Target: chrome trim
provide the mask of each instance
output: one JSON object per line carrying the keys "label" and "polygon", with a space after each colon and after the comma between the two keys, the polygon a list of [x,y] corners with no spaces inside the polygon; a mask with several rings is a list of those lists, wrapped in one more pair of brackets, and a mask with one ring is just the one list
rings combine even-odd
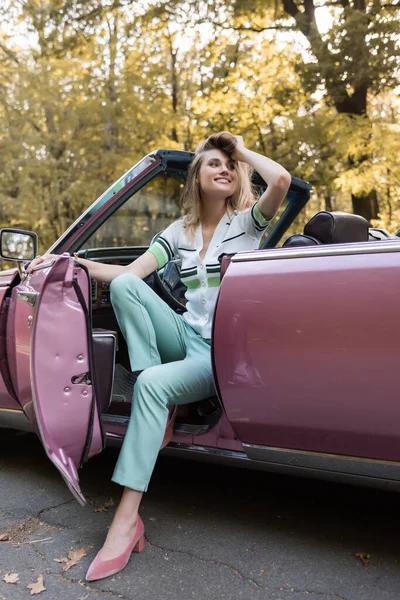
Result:
{"label": "chrome trim", "polygon": [[193,435],[201,435],[207,432],[210,428],[210,424],[200,425],[195,425],[188,423],[177,423],[174,427],[174,433],[181,433]]}
{"label": "chrome trim", "polygon": [[124,434],[119,434],[105,431],[106,441],[106,445],[112,447],[121,447],[125,436]]}
{"label": "chrome trim", "polygon": [[56,260],[54,257],[53,259],[49,259],[41,263],[34,267],[30,274],[39,270],[53,266],[56,261]]}
{"label": "chrome trim", "polygon": [[18,300],[22,300],[26,302],[31,306],[33,307],[35,306],[39,296],[39,292],[18,291],[16,295],[16,296]]}
{"label": "chrome trim", "polygon": [[279,249],[270,249],[259,251],[254,251],[243,253],[238,253],[231,257],[231,262],[244,262],[264,260],[316,257],[329,256],[352,255],[374,254],[396,252],[400,252],[400,238],[398,242],[387,242],[383,240],[379,242],[365,242],[357,244],[342,244],[311,247],[299,249],[295,248]]}
{"label": "chrome trim", "polygon": [[165,454],[173,453],[177,450],[184,450],[199,455],[216,456],[238,461],[253,462],[246,456],[245,452],[212,447],[180,443],[181,442],[170,442],[162,451],[169,450]]}
{"label": "chrome trim", "polygon": [[273,447],[268,447],[243,443],[243,447],[246,454],[250,459],[293,467],[298,467],[323,471],[335,472],[345,474],[384,479],[397,480],[400,482],[400,462],[388,461],[324,453],[316,452],[285,449]]}
{"label": "chrome trim", "polygon": [[129,415],[125,416],[121,415],[114,415],[105,413],[107,414],[101,414],[101,420],[103,423],[107,423],[123,425],[128,425],[130,419]]}

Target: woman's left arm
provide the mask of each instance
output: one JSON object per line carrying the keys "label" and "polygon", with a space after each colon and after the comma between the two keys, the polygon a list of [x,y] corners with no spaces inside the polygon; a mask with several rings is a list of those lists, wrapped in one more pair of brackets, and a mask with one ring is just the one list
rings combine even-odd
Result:
{"label": "woman's left arm", "polygon": [[286,169],[276,162],[268,158],[248,149],[244,146],[243,139],[239,136],[235,136],[237,140],[237,145],[233,154],[234,159],[248,164],[257,171],[268,185],[267,189],[261,196],[258,201],[259,208],[263,216],[268,220],[272,219],[286,195],[291,183],[291,175]]}

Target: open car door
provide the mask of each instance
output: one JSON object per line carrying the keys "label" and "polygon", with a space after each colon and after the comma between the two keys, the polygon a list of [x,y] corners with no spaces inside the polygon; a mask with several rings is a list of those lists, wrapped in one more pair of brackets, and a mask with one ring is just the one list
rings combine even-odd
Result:
{"label": "open car door", "polygon": [[64,254],[41,264],[13,290],[8,326],[15,329],[15,341],[9,351],[13,382],[20,404],[42,442],[48,456],[60,472],[72,492],[81,504],[86,501],[79,487],[78,468],[90,457],[103,450],[103,438],[93,385],[93,357],[90,312],[90,286],[87,271],[68,255]]}

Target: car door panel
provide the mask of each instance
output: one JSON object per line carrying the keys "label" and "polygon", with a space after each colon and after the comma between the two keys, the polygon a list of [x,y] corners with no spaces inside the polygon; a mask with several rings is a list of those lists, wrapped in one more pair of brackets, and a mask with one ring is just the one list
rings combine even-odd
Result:
{"label": "car door panel", "polygon": [[[371,241],[367,251],[365,244],[353,245],[339,255],[324,256],[328,249],[310,250],[303,258],[290,250],[276,251],[254,254],[241,261],[234,258],[223,279],[216,313],[214,333],[214,357],[218,383],[227,415],[238,437],[245,443],[400,461],[400,435],[398,429],[400,418],[400,405],[397,401],[400,323],[398,317],[398,300],[400,293],[400,252],[380,250],[373,254]],[[292,257],[283,253],[292,252]]]}
{"label": "car door panel", "polygon": [[84,269],[67,256],[63,255],[47,264],[43,263],[34,273],[12,291],[15,307],[13,318],[16,333],[15,356],[15,378],[19,401],[41,440],[49,457],[59,470],[79,501],[85,502],[79,486],[78,469],[87,458],[101,451],[103,444],[102,434],[92,385],[91,344],[88,321],[89,279]]}

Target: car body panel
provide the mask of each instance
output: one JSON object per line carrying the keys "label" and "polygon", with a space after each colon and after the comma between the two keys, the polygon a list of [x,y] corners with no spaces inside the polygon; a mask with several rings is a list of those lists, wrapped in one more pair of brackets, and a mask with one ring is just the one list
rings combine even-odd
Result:
{"label": "car body panel", "polygon": [[245,443],[396,461],[400,461],[400,405],[397,400],[400,322],[398,316],[398,299],[400,295],[400,244],[393,245],[392,251],[382,251],[383,247],[378,241],[365,244],[348,245],[338,254],[338,244],[334,249],[335,254],[329,255],[329,246],[298,252],[291,250],[258,252],[234,257],[222,281],[215,321],[214,338],[214,356],[219,387],[227,415],[238,437]]}

